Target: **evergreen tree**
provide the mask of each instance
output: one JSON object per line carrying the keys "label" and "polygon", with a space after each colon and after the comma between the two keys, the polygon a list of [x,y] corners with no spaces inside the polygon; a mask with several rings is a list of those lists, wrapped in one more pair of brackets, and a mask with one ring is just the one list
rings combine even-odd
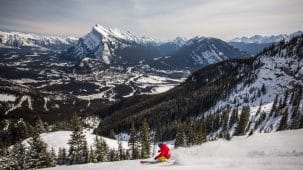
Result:
{"label": "evergreen tree", "polygon": [[225,139],[229,141],[230,139],[231,141],[231,136],[229,132],[228,131],[225,137]]}
{"label": "evergreen tree", "polygon": [[13,154],[6,148],[4,152],[3,150],[3,155],[0,159],[0,169],[3,170],[1,169],[6,170],[12,170],[14,166],[16,163],[15,164],[15,159],[12,159],[11,155]]}
{"label": "evergreen tree", "polygon": [[228,125],[229,117],[229,113],[230,112],[227,111],[223,112],[222,122],[223,126],[222,124],[222,129],[223,137],[225,138],[228,132],[229,126],[228,128],[229,123]]}
{"label": "evergreen tree", "polygon": [[53,166],[52,163],[53,159],[51,154],[47,149],[47,144],[42,141],[38,133],[34,133],[34,136],[28,141],[29,145],[29,150],[27,155],[28,163],[28,168],[32,169],[33,168],[44,168]]}
{"label": "evergreen tree", "polygon": [[238,109],[233,109],[230,119],[229,123],[229,127],[231,127],[236,123],[237,123],[239,118],[238,117]]}
{"label": "evergreen tree", "polygon": [[186,145],[189,146],[195,145],[195,129],[193,124],[189,119],[186,124],[187,124],[185,130],[186,128]]}
{"label": "evergreen tree", "polygon": [[276,95],[276,96],[273,103],[270,113],[269,117],[273,117],[271,116],[276,112],[278,100],[278,95]]}
{"label": "evergreen tree", "polygon": [[59,165],[63,165],[67,163],[67,158],[66,149],[64,148],[59,148],[59,150],[57,160],[57,164]]}
{"label": "evergreen tree", "polygon": [[286,107],[289,94],[289,92],[287,89],[284,94],[284,98],[281,108],[285,108]]}
{"label": "evergreen tree", "polygon": [[160,121],[161,120],[157,120],[156,133],[155,131],[154,143],[159,142],[163,142],[163,137],[162,139],[163,131]]}
{"label": "evergreen tree", "polygon": [[245,131],[248,123],[249,121],[250,114],[250,110],[249,106],[244,106],[242,109],[242,111],[240,117],[239,126],[238,126],[236,134],[239,135],[245,135]]}
{"label": "evergreen tree", "polygon": [[13,169],[20,170],[27,169],[28,167],[26,153],[26,149],[24,145],[20,142],[18,142],[18,143],[14,145],[12,149],[11,155],[10,157],[15,160],[13,161],[14,163],[12,167]]}
{"label": "evergreen tree", "polygon": [[175,144],[175,148],[181,147],[185,147],[186,146],[186,142],[185,135],[184,131],[182,127],[179,127],[176,135]]}
{"label": "evergreen tree", "polygon": [[126,150],[125,153],[125,158],[126,160],[130,160],[131,158],[131,156],[129,150]]}
{"label": "evergreen tree", "polygon": [[264,83],[263,82],[261,89],[261,91],[263,95],[266,94],[266,88]]}
{"label": "evergreen tree", "polygon": [[299,128],[303,128],[303,115],[301,115],[300,118],[299,124]]}
{"label": "evergreen tree", "polygon": [[35,129],[36,129],[38,133],[42,133],[47,131],[42,120],[40,116],[38,115],[35,121]]}
{"label": "evergreen tree", "polygon": [[140,135],[141,151],[141,158],[148,158],[150,157],[151,145],[151,140],[150,138],[149,127],[148,123],[145,118],[142,124]]}
{"label": "evergreen tree", "polygon": [[52,158],[51,162],[51,166],[56,166],[57,162],[57,158],[56,154],[53,147],[52,149],[51,147],[51,160]]}
{"label": "evergreen tree", "polygon": [[125,159],[126,156],[123,148],[122,145],[121,141],[118,141],[118,154],[119,152],[118,156],[119,154],[119,160],[125,160],[126,158]]}
{"label": "evergreen tree", "polygon": [[87,163],[88,161],[88,151],[86,138],[84,134],[81,126],[79,116],[78,118],[77,114],[74,114],[72,119],[73,131],[71,137],[71,138],[68,142],[69,146],[70,144],[69,152],[68,156],[69,164],[76,164]]}
{"label": "evergreen tree", "polygon": [[139,159],[139,153],[138,142],[137,133],[135,128],[134,121],[132,121],[131,126],[130,132],[129,136],[130,136],[128,144],[132,155],[131,158],[132,159]]}
{"label": "evergreen tree", "polygon": [[119,160],[118,156],[119,158],[117,151],[113,149],[110,149],[108,156],[108,160],[112,162],[113,161],[118,161]]}
{"label": "evergreen tree", "polygon": [[89,158],[89,162],[94,163],[98,162],[97,159],[95,152],[95,151],[91,145],[90,147]]}
{"label": "evergreen tree", "polygon": [[288,119],[288,108],[286,108],[284,112],[280,121],[280,123],[278,129],[277,128],[278,131],[287,129],[288,125],[287,123]]}
{"label": "evergreen tree", "polygon": [[107,161],[108,147],[105,141],[101,138],[99,138],[96,136],[95,142],[95,146],[96,148],[95,153],[97,161],[98,162],[103,162]]}

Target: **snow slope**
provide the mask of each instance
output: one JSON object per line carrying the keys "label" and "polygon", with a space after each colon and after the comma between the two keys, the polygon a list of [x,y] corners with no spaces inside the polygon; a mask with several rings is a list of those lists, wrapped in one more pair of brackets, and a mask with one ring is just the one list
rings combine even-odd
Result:
{"label": "snow slope", "polygon": [[[71,131],[55,131],[57,132],[43,133],[40,135],[43,141],[47,143],[50,150],[53,147],[57,154],[59,149],[60,148],[64,148],[67,150],[69,149],[68,140],[69,140],[72,133]],[[94,142],[96,137],[96,135],[92,134],[91,131],[85,131],[86,139],[89,147],[92,146],[94,146]],[[112,149],[117,149],[118,147],[118,141],[116,140],[111,139],[103,137],[102,137],[105,141],[111,150]],[[128,143],[123,141],[122,142],[122,147],[124,148],[128,148]],[[27,144],[28,139],[27,139],[22,143]]]}
{"label": "snow slope", "polygon": [[68,169],[76,170],[80,169],[93,170],[98,170],[102,169],[111,170],[135,170],[150,169],[159,170],[163,169],[168,170],[217,170],[227,169],[238,170],[270,170],[268,169],[280,170],[284,169],[295,170],[302,169],[303,165],[303,148],[301,142],[303,139],[303,129],[298,130],[284,131],[272,133],[259,133],[250,137],[244,136],[238,137],[234,137],[230,142],[222,139],[189,148],[180,148],[172,151],[173,157],[175,164],[167,163],[148,165],[141,165],[138,160],[134,160],[124,161],[89,164],[70,166],[59,166],[48,169],[59,170],[70,170]]}
{"label": "snow slope", "polygon": [[[209,110],[207,114],[208,114],[215,110],[219,110],[224,107],[229,106],[234,109],[239,107],[240,109],[244,106],[250,106],[250,111],[251,119],[253,122],[251,125],[251,129],[254,129],[254,121],[258,120],[261,116],[257,115],[258,108],[262,112],[266,113],[268,117],[267,121],[255,130],[268,131],[276,130],[279,124],[280,120],[282,116],[281,115],[277,117],[269,118],[269,114],[271,110],[276,96],[280,99],[284,96],[286,90],[291,90],[295,88],[294,84],[295,85],[303,85],[303,61],[300,57],[295,54],[290,55],[287,51],[294,51],[298,49],[297,45],[291,46],[290,44],[289,47],[280,48],[282,47],[276,45],[275,49],[279,49],[277,53],[273,55],[266,53],[259,56],[255,61],[255,63],[260,63],[260,67],[253,71],[253,75],[257,78],[249,84],[245,82],[239,83],[237,86],[228,97],[221,100],[213,107]],[[266,89],[266,93],[258,97],[257,93],[257,89],[261,89],[262,85],[264,85]],[[301,104],[298,109],[302,111],[303,104]],[[290,99],[290,94],[288,97],[288,102]],[[303,42],[302,38],[300,41]],[[239,110],[239,114],[241,113]]]}

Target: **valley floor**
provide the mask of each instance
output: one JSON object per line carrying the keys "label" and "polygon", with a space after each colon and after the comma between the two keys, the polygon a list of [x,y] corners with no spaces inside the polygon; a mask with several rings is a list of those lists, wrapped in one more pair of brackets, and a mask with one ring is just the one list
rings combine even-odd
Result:
{"label": "valley floor", "polygon": [[245,136],[238,137],[234,137],[230,142],[222,139],[215,141],[206,143],[200,146],[196,146],[189,148],[179,148],[172,151],[174,164],[168,163],[164,163],[149,165],[141,165],[138,160],[133,160],[113,162],[67,166],[59,166],[48,169],[59,170],[76,170],[80,169],[91,170],[102,170],[100,169],[109,170],[142,170],[151,169],[158,170],[162,169],[169,170],[220,170],[224,169],[241,170],[286,170],[284,169],[297,170],[303,168],[303,129],[298,130],[293,130],[270,133],[255,134],[249,137]]}

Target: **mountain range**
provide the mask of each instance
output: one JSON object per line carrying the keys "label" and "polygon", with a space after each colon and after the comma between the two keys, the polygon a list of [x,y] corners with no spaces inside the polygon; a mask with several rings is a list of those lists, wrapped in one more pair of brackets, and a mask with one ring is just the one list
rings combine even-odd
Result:
{"label": "mountain range", "polygon": [[[292,103],[289,95],[284,94],[299,95],[302,84],[302,37],[298,36],[269,46],[264,50],[259,49],[256,56],[232,46],[232,42],[225,42],[216,38],[197,36],[190,39],[178,37],[171,41],[162,42],[151,38],[137,36],[129,32],[116,29],[108,29],[96,24],[89,33],[78,39],[11,32],[0,32],[0,117],[4,119],[12,119],[22,118],[29,122],[39,116],[46,121],[69,120],[72,112],[77,112],[81,115],[98,115],[102,119],[101,126],[95,132],[107,135],[110,130],[120,133],[127,130],[132,120],[136,121],[136,126],[146,118],[154,130],[158,121],[164,133],[164,139],[173,139],[178,122],[184,123],[189,118],[200,118],[204,115],[222,115],[223,111],[230,112],[238,107],[239,114],[244,106],[250,106],[251,112],[251,119],[264,124],[256,126],[260,129],[277,129],[279,121],[286,109],[282,107],[274,117],[269,112],[275,99]],[[209,134],[217,135],[221,132],[214,128]],[[242,43],[239,38],[233,43]],[[290,108],[289,115],[294,112]],[[291,118],[290,123],[295,119]],[[256,112],[260,107],[260,112]]]}
{"label": "mountain range", "polygon": [[48,49],[55,51],[59,51],[67,48],[73,45],[78,41],[77,38],[71,37],[70,37],[48,36],[29,33],[13,32],[8,32],[0,31],[0,42],[1,48],[8,47],[24,47],[24,46],[41,48]]}
{"label": "mountain range", "polygon": [[[249,123],[245,128],[245,133],[268,132],[290,128],[295,129],[303,126],[302,106],[303,76],[303,35],[291,39],[287,42],[283,41],[266,49],[253,58],[228,60],[207,66],[195,72],[187,78],[187,80],[167,92],[151,96],[136,96],[122,100],[108,109],[99,114],[103,119],[100,124],[97,133],[105,135],[112,129],[118,133],[127,131],[130,127],[133,120],[137,126],[145,119],[149,122],[151,128],[161,132],[162,140],[170,140],[175,138],[176,131],[181,127],[187,128],[191,126],[195,127],[195,124],[189,123],[193,120],[203,124],[206,129],[206,134],[214,137],[223,136],[227,133],[231,135],[237,135],[236,131],[240,123],[238,115],[243,113],[244,108],[248,108],[249,115],[248,119]],[[227,122],[223,123],[226,118]]]}
{"label": "mountain range", "polygon": [[107,64],[122,66],[125,66],[143,64],[147,65],[160,69],[172,69],[197,68],[216,62],[226,60],[224,59],[249,57],[250,55],[237,49],[232,47],[225,42],[218,39],[212,38],[200,37],[198,36],[188,40],[179,37],[172,41],[166,42],[155,41],[151,38],[141,37],[136,36],[126,31],[122,31],[117,29],[107,29],[99,25],[95,25],[89,33],[83,37],[79,39],[78,44],[71,48],[67,52],[62,54],[64,57],[75,58],[79,58],[88,57],[95,58]]}
{"label": "mountain range", "polygon": [[229,44],[246,52],[250,54],[254,55],[258,53],[263,49],[266,47],[268,47],[274,43],[276,43],[283,40],[288,41],[292,38],[296,36],[302,35],[303,33],[302,31],[298,31],[290,34],[283,34],[267,36],[256,35],[249,37],[245,37],[245,36],[237,38],[235,38],[229,41]]}

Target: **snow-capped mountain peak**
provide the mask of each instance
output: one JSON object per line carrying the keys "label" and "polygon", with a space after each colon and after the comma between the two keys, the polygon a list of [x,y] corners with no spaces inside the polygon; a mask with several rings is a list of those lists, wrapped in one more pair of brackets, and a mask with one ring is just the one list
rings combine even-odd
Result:
{"label": "snow-capped mountain peak", "polygon": [[69,45],[75,44],[77,42],[77,38],[71,37],[48,36],[44,35],[40,35],[31,33],[11,32],[0,31],[0,44],[3,44],[9,46],[19,47],[24,46],[37,47],[54,48],[55,46],[60,47],[58,46],[63,46],[65,47]]}
{"label": "snow-capped mountain peak", "polygon": [[98,24],[96,24],[93,28],[93,30],[97,31],[99,33],[105,38],[118,39],[122,40],[131,41],[138,43],[151,43],[155,42],[155,40],[151,38],[143,36],[141,37],[135,35],[128,31],[126,31],[116,28],[107,28]]}
{"label": "snow-capped mountain peak", "polygon": [[116,28],[107,28],[98,24],[96,24],[88,34],[83,37],[79,39],[79,43],[71,50],[69,56],[76,57],[94,57],[102,61],[107,64],[110,64],[118,48],[120,50],[133,45],[140,45],[155,44],[158,42],[151,38],[145,37],[140,37],[133,34],[128,31],[121,30]]}
{"label": "snow-capped mountain peak", "polygon": [[180,36],[177,37],[171,41],[173,43],[179,46],[180,47],[184,45],[188,40],[188,39],[184,37],[178,37]]}
{"label": "snow-capped mountain peak", "polygon": [[298,31],[290,34],[288,34],[271,35],[269,36],[256,35],[249,37],[244,36],[242,37],[238,37],[234,39],[233,39],[229,42],[234,42],[251,43],[258,43],[256,44],[268,43],[279,42],[277,41],[285,40],[287,41],[296,36],[303,34],[303,32],[302,31]]}

